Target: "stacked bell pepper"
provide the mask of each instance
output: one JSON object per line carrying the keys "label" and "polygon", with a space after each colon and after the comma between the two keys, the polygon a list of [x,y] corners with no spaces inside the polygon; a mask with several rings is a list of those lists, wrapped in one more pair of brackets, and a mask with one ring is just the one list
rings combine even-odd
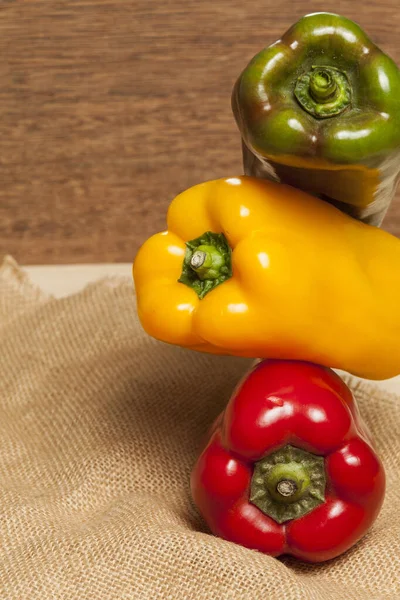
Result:
{"label": "stacked bell pepper", "polygon": [[340,16],[326,13],[316,13],[303,18],[287,31],[281,40],[257,54],[239,77],[232,95],[233,111],[242,136],[245,170],[246,174],[274,178],[313,193],[335,204],[352,215],[373,224],[380,224],[394,194],[400,171],[400,73],[395,63],[376,46],[356,24]]}
{"label": "stacked bell pepper", "polygon": [[194,467],[191,480],[193,497],[202,514],[214,533],[229,540],[274,556],[287,553],[306,561],[319,562],[335,557],[349,548],[366,532],[378,514],[384,497],[385,477],[382,465],[373,449],[367,429],[360,419],[350,390],[333,371],[308,363],[266,360],[257,365],[239,386],[213,428],[209,442]]}
{"label": "stacked bell pepper", "polygon": [[327,560],[347,550],[365,533],[378,514],[384,496],[385,480],[383,469],[349,388],[330,368],[338,368],[368,379],[382,379],[400,374],[400,240],[370,224],[380,222],[393,196],[400,170],[400,71],[353,22],[336,15],[320,13],[304,17],[277,43],[258,54],[240,76],[233,92],[233,108],[243,138],[245,175],[200,184],[178,195],[168,208],[167,230],[151,237],[140,249],[133,267],[139,317],[146,332],[160,340],[204,352],[245,356],[262,359],[235,389],[229,403],[212,428],[192,474],[192,495],[213,534],[274,556],[287,553],[312,562]]}

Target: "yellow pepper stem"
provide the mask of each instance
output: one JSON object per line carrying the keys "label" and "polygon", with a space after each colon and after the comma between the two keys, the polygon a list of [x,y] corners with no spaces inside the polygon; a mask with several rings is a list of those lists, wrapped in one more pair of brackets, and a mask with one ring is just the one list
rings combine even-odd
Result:
{"label": "yellow pepper stem", "polygon": [[200,300],[215,287],[228,279],[232,276],[231,251],[225,236],[221,233],[205,232],[203,235],[193,240],[186,242],[186,252],[181,275],[178,281],[192,288],[198,295]]}
{"label": "yellow pepper stem", "polygon": [[209,245],[201,245],[192,255],[190,262],[190,265],[193,270],[201,280],[205,280],[209,279],[213,280],[218,279],[221,275],[223,267],[226,267],[224,253],[220,252],[215,246]]}

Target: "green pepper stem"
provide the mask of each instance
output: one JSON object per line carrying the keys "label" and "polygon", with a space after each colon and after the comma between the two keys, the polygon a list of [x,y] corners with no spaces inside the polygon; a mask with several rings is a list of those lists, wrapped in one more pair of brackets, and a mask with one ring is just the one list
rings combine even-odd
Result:
{"label": "green pepper stem", "polygon": [[318,69],[311,73],[309,85],[310,89],[310,92],[315,101],[319,103],[326,103],[334,96],[338,89],[336,79],[332,76],[332,72],[326,69]]}
{"label": "green pepper stem", "polygon": [[342,112],[351,105],[352,93],[351,86],[346,73],[334,67],[326,66],[313,66],[310,71],[300,76],[297,80],[294,92],[296,98],[303,109],[316,118],[325,118],[334,116]]}

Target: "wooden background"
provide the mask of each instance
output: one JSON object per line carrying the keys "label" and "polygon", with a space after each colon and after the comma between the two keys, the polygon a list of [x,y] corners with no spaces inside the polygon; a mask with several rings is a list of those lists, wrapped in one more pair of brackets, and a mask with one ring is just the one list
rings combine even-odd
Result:
{"label": "wooden background", "polygon": [[[303,14],[321,10],[338,12],[358,21],[378,44],[400,64],[399,0],[374,1],[352,0],[317,2],[313,0],[252,0],[137,0],[1,1],[0,11],[0,256],[10,252],[21,264],[132,261],[141,241],[165,226],[165,211],[170,200],[186,187],[208,179],[242,173],[240,138],[230,110],[230,93],[236,77],[255,53],[275,40]],[[398,197],[384,226],[400,236],[400,201]]]}

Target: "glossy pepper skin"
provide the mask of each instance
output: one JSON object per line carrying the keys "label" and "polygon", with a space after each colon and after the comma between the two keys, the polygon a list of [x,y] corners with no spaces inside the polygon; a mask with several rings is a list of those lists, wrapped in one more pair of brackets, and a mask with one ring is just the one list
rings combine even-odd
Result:
{"label": "glossy pepper skin", "polygon": [[149,334],[163,341],[206,352],[264,358],[298,359],[344,370],[369,379],[383,379],[400,374],[400,240],[381,230],[364,224],[310,195],[285,185],[249,177],[242,177],[207,182],[188,189],[173,200],[168,211],[168,230],[149,238],[138,252],[133,269],[139,317],[144,328]]}
{"label": "glossy pepper skin", "polygon": [[355,23],[338,15],[327,13],[315,13],[302,18],[287,31],[281,39],[255,56],[238,78],[232,94],[232,105],[235,118],[242,136],[245,174],[275,179],[310,192],[337,205],[341,209],[353,216],[371,224],[379,225],[394,195],[400,171],[400,72],[394,62],[377,47]]}
{"label": "glossy pepper skin", "polygon": [[[334,558],[354,545],[366,532],[378,515],[384,497],[385,479],[383,467],[372,446],[368,432],[361,420],[350,390],[333,371],[310,363],[268,360],[259,363],[240,383],[211,431],[211,435],[192,472],[191,487],[194,502],[213,533],[228,540],[273,556],[289,554],[306,561],[319,562]],[[319,465],[316,470],[312,461]]]}

